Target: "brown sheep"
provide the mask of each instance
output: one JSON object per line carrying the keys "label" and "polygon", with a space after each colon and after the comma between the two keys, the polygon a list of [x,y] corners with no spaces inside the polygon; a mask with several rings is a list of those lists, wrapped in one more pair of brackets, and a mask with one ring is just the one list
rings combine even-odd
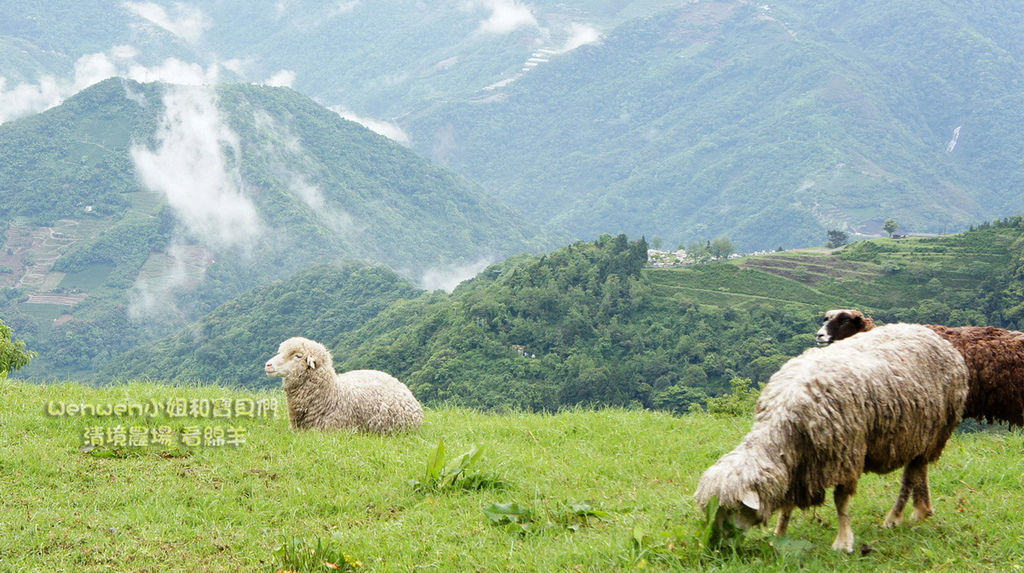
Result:
{"label": "brown sheep", "polygon": [[820,345],[826,345],[838,340],[842,340],[860,332],[871,330],[875,326],[872,319],[864,315],[859,311],[850,309],[834,309],[826,312],[822,326],[816,334],[816,342]]}
{"label": "brown sheep", "polygon": [[[1024,426],[1024,333],[990,326],[974,326],[952,327],[940,325],[925,325],[950,342],[963,355],[969,371],[969,391],[963,417],[990,422],[998,421],[1005,422],[1012,426]],[[827,344],[871,329],[874,325],[872,320],[855,310],[842,309],[827,311],[823,325],[817,335],[818,342]]]}

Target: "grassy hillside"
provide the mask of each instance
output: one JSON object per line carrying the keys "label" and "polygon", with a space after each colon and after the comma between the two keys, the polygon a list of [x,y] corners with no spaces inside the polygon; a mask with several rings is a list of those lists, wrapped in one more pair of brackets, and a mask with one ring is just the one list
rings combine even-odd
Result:
{"label": "grassy hillside", "polygon": [[[898,475],[863,477],[853,504],[853,526],[861,552],[847,556],[829,550],[836,523],[830,502],[816,512],[796,512],[787,540],[777,543],[766,529],[751,532],[739,554],[707,553],[699,542],[700,516],[690,497],[702,471],[743,436],[750,424],[748,417],[683,416],[615,409],[572,410],[553,415],[514,413],[498,415],[453,408],[428,409],[423,429],[395,437],[289,431],[280,390],[257,393],[214,387],[178,387],[136,383],[97,389],[70,383],[43,387],[3,379],[0,383],[0,570],[323,571],[324,561],[361,571],[416,570],[478,571],[775,570],[946,570],[1007,571],[1024,561],[1016,512],[1024,500],[1024,437],[1018,431],[956,435],[931,473],[936,515],[928,521],[885,530],[880,524],[898,489]],[[96,406],[175,401],[244,403],[276,400],[278,417],[180,417],[47,415],[72,403]],[[167,425],[179,439],[182,429],[244,427],[244,443],[236,446],[86,446],[83,437],[95,427],[114,437]],[[478,445],[485,450],[460,483],[473,486],[430,490],[409,483],[425,477],[427,461],[443,440],[450,460]],[[522,523],[493,524],[484,509],[500,520],[502,503],[504,512]]]}
{"label": "grassy hillside", "polygon": [[1006,312],[1022,301],[1011,284],[1018,280],[1017,272],[1024,259],[1024,229],[1019,218],[1012,218],[953,235],[860,241],[839,249],[802,249],[734,259],[727,263],[674,268],[648,269],[647,276],[662,297],[678,297],[699,304],[741,308],[764,303],[804,305],[820,308],[843,306],[863,308],[887,320],[975,323],[989,323],[1018,327],[1018,315]]}

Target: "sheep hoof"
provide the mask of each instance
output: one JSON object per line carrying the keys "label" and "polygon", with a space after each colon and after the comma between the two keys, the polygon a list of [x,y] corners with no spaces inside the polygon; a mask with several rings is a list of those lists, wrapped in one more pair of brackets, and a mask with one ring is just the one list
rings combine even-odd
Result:
{"label": "sheep hoof", "polygon": [[832,549],[836,551],[843,551],[847,553],[853,553],[853,538],[844,539],[840,537],[837,537],[832,546]]}
{"label": "sheep hoof", "polygon": [[883,527],[888,528],[893,528],[900,525],[903,522],[902,515],[895,515],[891,513],[886,517],[883,523]]}
{"label": "sheep hoof", "polygon": [[933,515],[934,512],[932,508],[928,508],[924,510],[919,509],[915,509],[912,517],[916,521],[920,521],[924,520]]}

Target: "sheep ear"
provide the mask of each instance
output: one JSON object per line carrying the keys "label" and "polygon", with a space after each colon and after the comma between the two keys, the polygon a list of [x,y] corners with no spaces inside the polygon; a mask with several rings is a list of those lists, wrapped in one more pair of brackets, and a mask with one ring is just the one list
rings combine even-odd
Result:
{"label": "sheep ear", "polygon": [[759,497],[757,493],[751,490],[748,490],[743,493],[741,500],[741,503],[751,509],[756,511],[760,510],[760,502]]}
{"label": "sheep ear", "polygon": [[308,367],[311,369],[316,369],[317,365],[317,362],[315,357],[311,355],[309,355],[306,359]]}

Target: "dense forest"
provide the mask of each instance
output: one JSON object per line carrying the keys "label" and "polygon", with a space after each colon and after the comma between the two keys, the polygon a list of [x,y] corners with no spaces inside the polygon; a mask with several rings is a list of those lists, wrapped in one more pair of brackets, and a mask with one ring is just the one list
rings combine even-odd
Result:
{"label": "dense forest", "polygon": [[820,250],[784,252],[675,268],[648,267],[647,241],[607,235],[541,255],[520,255],[491,266],[450,293],[420,291],[392,272],[356,265],[319,268],[241,298],[170,339],[140,349],[125,359],[111,361],[103,379],[141,376],[261,386],[276,383],[262,377],[259,366],[285,336],[301,335],[321,340],[333,349],[338,369],[377,368],[397,374],[427,403],[453,403],[485,409],[555,410],[571,405],[618,405],[684,411],[732,388],[761,385],[786,360],[811,346],[821,313],[830,308],[860,307],[881,322],[901,321],[952,324],[987,324],[1024,329],[1024,218],[1010,218],[947,237],[865,240],[836,251]]}

